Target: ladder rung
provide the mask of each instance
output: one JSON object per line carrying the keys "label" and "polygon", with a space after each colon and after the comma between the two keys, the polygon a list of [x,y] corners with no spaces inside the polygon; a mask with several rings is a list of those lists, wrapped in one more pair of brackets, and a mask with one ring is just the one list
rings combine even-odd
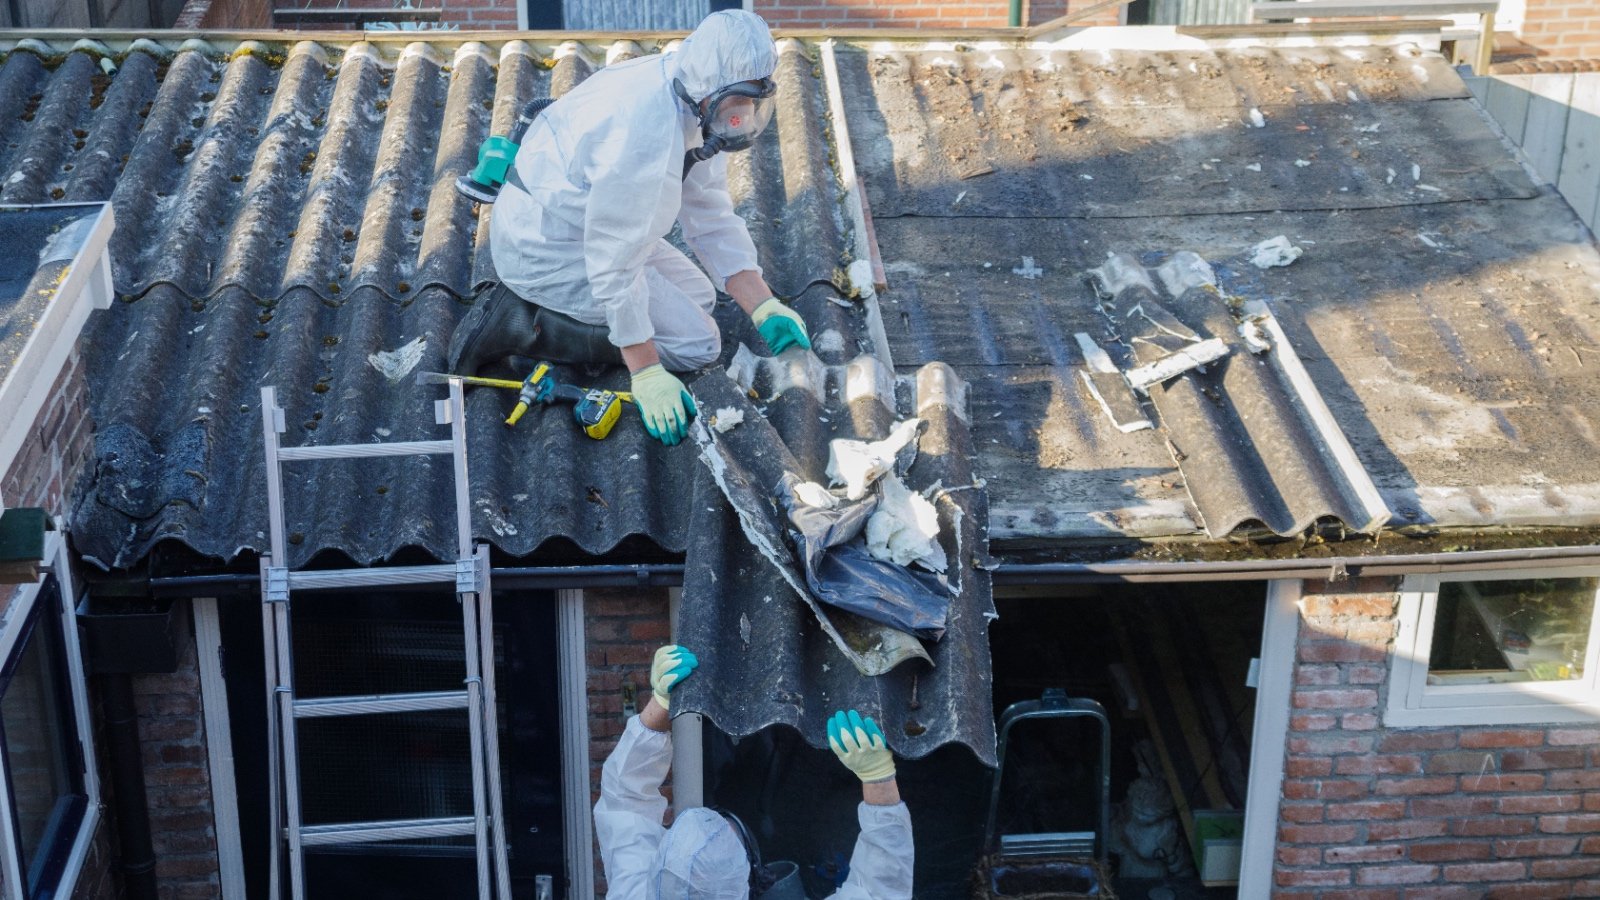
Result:
{"label": "ladder rung", "polygon": [[278,449],[279,461],[290,461],[440,454],[451,454],[454,450],[454,443],[450,440],[396,442],[295,447]]}
{"label": "ladder rung", "polygon": [[289,585],[291,589],[297,590],[440,583],[453,583],[457,576],[457,566],[452,564],[400,567],[383,567],[313,571],[290,571],[289,576]]}
{"label": "ladder rung", "polygon": [[384,841],[475,835],[475,819],[471,816],[459,817],[363,822],[309,826],[303,826],[300,832],[302,845],[309,846],[364,843]]}
{"label": "ladder rung", "polygon": [[297,718],[312,718],[384,713],[411,712],[468,708],[469,694],[463,691],[428,692],[305,699],[294,700],[294,713]]}

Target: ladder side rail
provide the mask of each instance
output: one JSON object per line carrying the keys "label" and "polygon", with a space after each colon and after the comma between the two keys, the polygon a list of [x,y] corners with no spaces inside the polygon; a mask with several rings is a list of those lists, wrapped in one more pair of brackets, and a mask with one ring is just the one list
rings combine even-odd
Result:
{"label": "ladder side rail", "polygon": [[279,721],[277,711],[277,678],[274,618],[274,604],[266,599],[267,571],[274,561],[269,553],[260,559],[263,595],[262,600],[262,630],[264,645],[266,708],[268,723],[269,823],[270,851],[268,896],[273,900],[281,898],[280,874],[283,848],[282,798]]}
{"label": "ladder side rail", "polygon": [[478,642],[474,638],[478,628],[477,597],[476,593],[466,593],[461,596],[466,656],[466,680],[472,703],[468,709],[477,872],[479,900],[490,900],[490,862],[486,789],[484,773],[484,739],[483,696]]}
{"label": "ladder side rail", "polygon": [[489,545],[478,545],[476,555],[479,582],[480,656],[482,663],[483,703],[485,727],[486,764],[494,856],[495,876],[500,898],[511,897],[505,814],[503,798],[497,723],[496,666],[492,589],[489,579]]}
{"label": "ladder side rail", "polygon": [[283,788],[282,753],[278,697],[279,679],[275,619],[275,604],[268,597],[269,569],[285,560],[285,531],[281,487],[281,471],[279,457],[279,435],[284,426],[273,387],[268,386],[261,389],[265,476],[268,500],[269,553],[261,559],[263,614],[264,665],[266,679],[269,740],[269,834],[271,839],[269,889],[272,900],[281,898]]}
{"label": "ladder side rail", "polygon": [[[480,586],[474,582],[472,591],[461,594],[467,685],[473,701],[468,715],[473,786],[478,892],[480,900],[490,900],[490,857],[484,747],[485,715],[482,665],[480,660],[478,603]],[[464,407],[464,388],[461,379],[452,378],[449,383],[449,399],[445,411],[452,430],[454,487],[456,510],[458,561],[473,558]],[[475,567],[473,582],[479,573]]]}
{"label": "ladder side rail", "polygon": [[305,900],[304,860],[301,829],[303,825],[300,788],[297,731],[293,708],[294,699],[292,657],[290,646],[291,629],[287,602],[273,604],[277,639],[277,663],[282,683],[278,690],[278,706],[283,747],[284,779],[284,793],[287,810],[291,893],[293,900]]}

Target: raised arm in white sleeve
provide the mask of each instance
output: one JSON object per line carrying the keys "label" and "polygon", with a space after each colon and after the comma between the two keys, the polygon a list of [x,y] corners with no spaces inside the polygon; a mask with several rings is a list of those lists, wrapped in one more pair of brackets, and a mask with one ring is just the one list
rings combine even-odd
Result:
{"label": "raised arm in white sleeve", "polygon": [[663,821],[668,803],[659,790],[671,765],[671,737],[669,732],[657,732],[645,727],[636,714],[628,720],[624,733],[602,768],[600,797],[594,808],[596,834],[608,883],[607,900],[643,900],[657,850],[665,833]]}
{"label": "raised arm in white sleeve", "polygon": [[685,241],[708,272],[719,289],[724,289],[726,278],[751,269],[760,273],[756,249],[743,219],[735,213],[727,182],[728,154],[719,154],[711,159],[696,165],[684,181],[679,221]]}
{"label": "raised arm in white sleeve", "polygon": [[909,811],[904,803],[885,806],[862,803],[857,810],[861,829],[851,857],[848,879],[833,897],[837,900],[912,900],[914,851]]}

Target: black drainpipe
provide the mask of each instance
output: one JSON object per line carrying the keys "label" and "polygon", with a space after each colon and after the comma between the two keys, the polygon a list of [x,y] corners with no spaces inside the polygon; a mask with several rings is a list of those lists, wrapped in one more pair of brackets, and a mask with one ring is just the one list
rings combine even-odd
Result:
{"label": "black drainpipe", "polygon": [[155,870],[156,860],[153,847],[132,678],[128,673],[100,675],[104,716],[120,850],[120,864],[126,896],[130,900],[158,900]]}

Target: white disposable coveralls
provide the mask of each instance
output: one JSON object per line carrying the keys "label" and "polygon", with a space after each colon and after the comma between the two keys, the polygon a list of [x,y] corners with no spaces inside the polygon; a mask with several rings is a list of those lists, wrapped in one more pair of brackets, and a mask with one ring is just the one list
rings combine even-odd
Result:
{"label": "white disposable coveralls", "polygon": [[[491,255],[499,278],[519,296],[586,323],[608,325],[611,344],[622,347],[653,339],[668,369],[685,370],[709,364],[720,354],[720,335],[710,315],[716,292],[729,276],[748,270],[760,272],[755,247],[728,194],[726,153],[697,164],[686,179],[681,175],[685,151],[702,143],[697,114],[674,93],[674,78],[697,101],[730,84],[772,76],[777,60],[767,24],[752,13],[733,9],[710,14],[675,52],[637,58],[603,67],[536,118],[514,159],[514,175],[494,206],[490,224]],[[664,240],[676,219],[684,238],[713,280]]]}
{"label": "white disposable coveralls", "polygon": [[[661,824],[668,805],[659,790],[671,763],[671,736],[645,728],[637,715],[630,718],[619,743],[603,766],[600,797],[594,808],[596,832],[608,883],[607,900],[675,900],[674,895],[659,886],[663,883],[661,851],[668,832]],[[852,854],[847,881],[832,897],[838,900],[911,900],[914,854],[909,813],[904,803],[882,807],[863,803],[858,808],[860,832]],[[732,872],[703,886],[702,897],[746,897],[748,869],[741,854],[735,858]],[[700,822],[686,822],[694,833],[721,843],[723,833],[737,841],[730,828],[710,835]],[[706,855],[726,859],[730,853],[719,846]],[[739,893],[722,893],[733,888]]]}

